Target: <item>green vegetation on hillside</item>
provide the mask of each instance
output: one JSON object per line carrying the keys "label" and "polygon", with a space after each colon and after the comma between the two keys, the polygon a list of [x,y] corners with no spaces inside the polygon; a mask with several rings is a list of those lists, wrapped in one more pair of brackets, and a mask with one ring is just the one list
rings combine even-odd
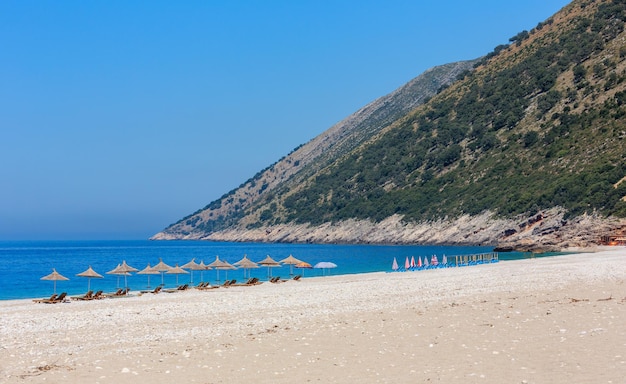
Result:
{"label": "green vegetation on hillside", "polygon": [[565,30],[550,29],[551,20],[512,38],[510,47],[499,46],[484,61],[478,71],[465,73],[462,80],[433,98],[427,105],[403,119],[376,140],[357,149],[313,178],[299,190],[283,199],[283,216],[264,214],[261,221],[310,223],[314,224],[351,218],[381,220],[393,214],[403,214],[406,220],[423,220],[478,213],[489,210],[508,216],[561,206],[573,215],[596,211],[607,215],[626,216],[626,182],[618,183],[626,174],[626,75],[624,63],[626,48],[615,40],[622,37],[626,18],[626,0],[600,3],[580,2]]}

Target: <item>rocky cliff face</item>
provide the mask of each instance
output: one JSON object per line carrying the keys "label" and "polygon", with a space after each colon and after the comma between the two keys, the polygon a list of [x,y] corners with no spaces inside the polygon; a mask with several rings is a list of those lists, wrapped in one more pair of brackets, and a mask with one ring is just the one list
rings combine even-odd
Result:
{"label": "rocky cliff face", "polygon": [[[465,216],[452,220],[442,220],[419,223],[405,223],[397,214],[379,223],[362,220],[349,220],[336,223],[328,223],[318,226],[288,224],[262,227],[253,229],[232,228],[199,236],[192,234],[182,239],[242,242],[330,243],[392,244],[491,245],[500,250],[510,250],[538,252],[558,251],[575,248],[592,248],[597,246],[601,237],[622,230],[626,229],[626,220],[604,218],[593,215],[584,215],[572,220],[564,220],[564,210],[555,208],[530,217],[520,217],[513,219],[495,218],[490,212],[475,216]],[[181,239],[179,235],[171,235],[160,233],[154,237],[158,240],[168,240]]]}

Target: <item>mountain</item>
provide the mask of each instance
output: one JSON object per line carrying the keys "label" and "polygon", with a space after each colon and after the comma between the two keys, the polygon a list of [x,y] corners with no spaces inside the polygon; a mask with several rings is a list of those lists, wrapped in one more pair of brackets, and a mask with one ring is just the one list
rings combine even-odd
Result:
{"label": "mountain", "polygon": [[626,77],[626,1],[574,1],[538,26],[511,37],[509,45],[499,46],[468,68],[469,62],[454,64],[455,74],[449,66],[428,96],[414,97],[410,83],[395,92],[372,103],[254,177],[239,188],[152,237],[156,239],[183,238],[242,241],[492,244],[519,249],[551,250],[569,246],[589,246],[598,242],[601,236],[626,228]]}
{"label": "mountain", "polygon": [[241,222],[248,212],[261,205],[277,191],[288,191],[347,153],[366,142],[394,121],[408,113],[434,95],[442,88],[452,83],[459,75],[472,69],[477,60],[471,60],[433,67],[393,92],[370,103],[307,143],[300,146],[271,166],[259,172],[252,178],[205,207],[173,224],[160,233],[155,235],[152,239],[203,239],[210,233],[227,229]]}

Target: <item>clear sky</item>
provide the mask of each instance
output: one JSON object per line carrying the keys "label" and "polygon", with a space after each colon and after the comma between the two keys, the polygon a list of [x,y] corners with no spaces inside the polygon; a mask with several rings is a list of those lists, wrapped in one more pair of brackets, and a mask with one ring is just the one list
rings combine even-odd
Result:
{"label": "clear sky", "polygon": [[232,190],[263,169],[371,101],[390,92],[433,66],[482,56],[524,29],[529,30],[567,4],[565,0],[486,1],[348,0],[246,1],[58,1],[2,0],[0,8],[0,240],[144,239]]}

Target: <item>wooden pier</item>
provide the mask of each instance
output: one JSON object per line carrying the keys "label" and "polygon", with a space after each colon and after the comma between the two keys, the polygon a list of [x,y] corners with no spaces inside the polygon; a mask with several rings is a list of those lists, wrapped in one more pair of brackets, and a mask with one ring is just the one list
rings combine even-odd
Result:
{"label": "wooden pier", "polygon": [[458,267],[463,266],[482,264],[493,263],[499,261],[499,256],[497,252],[490,253],[473,254],[465,255],[460,255],[452,256],[448,257],[448,263],[451,264],[451,259],[454,258],[454,266]]}

